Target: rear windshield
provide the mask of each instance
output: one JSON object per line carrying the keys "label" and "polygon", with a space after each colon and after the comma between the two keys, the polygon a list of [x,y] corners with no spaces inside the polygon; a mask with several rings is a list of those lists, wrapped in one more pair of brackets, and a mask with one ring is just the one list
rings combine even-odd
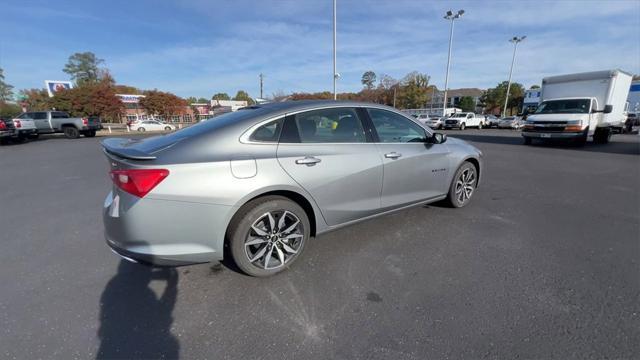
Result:
{"label": "rear windshield", "polygon": [[142,151],[151,153],[160,149],[164,148],[185,138],[191,137],[210,132],[224,127],[231,124],[245,120],[258,115],[261,111],[257,108],[246,108],[241,110],[224,114],[182,129],[166,135],[149,138],[139,142],[135,147]]}

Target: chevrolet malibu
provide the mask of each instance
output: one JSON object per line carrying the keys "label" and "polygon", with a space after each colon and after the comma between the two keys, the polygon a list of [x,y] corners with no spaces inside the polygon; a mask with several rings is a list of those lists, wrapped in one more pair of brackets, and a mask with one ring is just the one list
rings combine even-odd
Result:
{"label": "chevrolet malibu", "polygon": [[140,139],[107,138],[102,143],[109,165],[113,186],[104,203],[103,212],[106,242],[115,253],[130,261],[155,265],[181,265],[222,260],[224,256],[230,256],[241,270],[252,276],[268,276],[286,269],[300,256],[310,238],[334,229],[412,206],[443,200],[455,208],[467,205],[475,193],[482,171],[482,152],[467,143],[436,132],[390,107],[365,103],[325,101],[292,101],[251,106],[163,136]]}

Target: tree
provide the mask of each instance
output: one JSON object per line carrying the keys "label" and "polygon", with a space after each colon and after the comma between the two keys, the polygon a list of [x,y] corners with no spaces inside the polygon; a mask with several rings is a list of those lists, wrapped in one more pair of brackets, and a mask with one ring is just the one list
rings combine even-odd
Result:
{"label": "tree", "polygon": [[397,103],[399,107],[407,109],[414,108],[420,108],[426,106],[427,100],[428,85],[430,78],[428,75],[415,71],[408,74],[403,78],[398,96]]}
{"label": "tree", "polygon": [[47,110],[50,109],[50,98],[46,89],[24,89],[20,91],[18,97],[20,101],[24,103],[29,111]]}
{"label": "tree", "polygon": [[240,101],[247,101],[248,106],[249,105],[253,105],[255,103],[253,99],[251,98],[247,92],[243,90],[239,90],[236,94],[233,100]]}
{"label": "tree", "polygon": [[0,101],[0,118],[12,118],[20,114],[22,111],[21,107],[18,104],[5,102],[1,100]]}
{"label": "tree", "polygon": [[461,108],[463,112],[474,112],[475,110],[475,103],[472,97],[468,96],[464,96],[462,97],[461,97],[457,104],[457,107]]}
{"label": "tree", "polygon": [[13,96],[13,86],[6,83],[5,82],[5,77],[3,73],[3,69],[1,67],[0,69],[0,101],[7,101],[12,100]]}
{"label": "tree", "polygon": [[529,88],[532,89],[538,89],[541,87],[538,85],[533,85]]}
{"label": "tree", "polygon": [[66,73],[70,75],[77,85],[87,82],[97,82],[102,74],[99,65],[105,61],[96,57],[94,53],[90,52],[84,52],[82,53],[76,53],[70,56],[68,61],[63,70]]}
{"label": "tree", "polygon": [[370,90],[373,88],[377,78],[375,72],[374,72],[370,70],[363,73],[361,81],[363,85],[364,85],[366,89]]}
{"label": "tree", "polygon": [[97,83],[86,83],[82,86],[57,92],[50,100],[50,106],[58,110],[68,112],[73,116],[83,117],[92,116],[99,116],[104,119],[114,122],[119,120],[124,110],[124,105],[116,93],[114,88],[109,80],[105,79]]}
{"label": "tree", "polygon": [[201,97],[197,99],[197,102],[200,103],[210,103],[208,102],[210,101],[205,98]]}
{"label": "tree", "polygon": [[186,109],[188,104],[185,100],[171,93],[158,91],[158,90],[144,91],[145,97],[140,99],[139,103],[149,114],[158,115],[165,117],[173,115],[180,115],[186,113]]}
{"label": "tree", "polygon": [[[487,111],[490,112],[497,109],[502,110],[504,106],[507,88],[508,86],[508,81],[503,81],[494,88],[488,89],[482,97],[481,100],[485,105]],[[511,113],[513,113],[513,108],[518,108],[522,102],[524,94],[524,87],[520,84],[515,82],[511,84],[509,95],[508,107]]]}
{"label": "tree", "polygon": [[126,85],[114,85],[113,87],[115,92],[118,94],[128,94],[141,95],[143,92],[139,89],[135,87]]}
{"label": "tree", "polygon": [[212,100],[230,100],[230,96],[226,93],[216,93],[216,94],[212,96]]}

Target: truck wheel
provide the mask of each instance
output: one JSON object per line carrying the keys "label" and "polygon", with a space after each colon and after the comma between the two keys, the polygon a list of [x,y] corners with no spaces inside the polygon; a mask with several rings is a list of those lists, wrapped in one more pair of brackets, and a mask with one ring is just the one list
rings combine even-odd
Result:
{"label": "truck wheel", "polygon": [[466,126],[465,122],[464,124],[463,122],[460,126],[460,130],[464,130]]}
{"label": "truck wheel", "polygon": [[96,130],[89,130],[90,131],[86,131],[84,134],[85,137],[95,137],[96,135]]}
{"label": "truck wheel", "polygon": [[599,144],[605,144],[609,142],[611,135],[611,130],[607,128],[597,128],[594,133],[593,138],[594,143]]}
{"label": "truck wheel", "polygon": [[532,143],[532,139],[529,137],[523,137],[524,141],[524,144],[527,145],[531,145]]}
{"label": "truck wheel", "polygon": [[482,129],[483,128],[483,124],[481,123],[479,123],[478,128],[478,129]]}
{"label": "truck wheel", "polygon": [[64,127],[63,131],[66,138],[71,139],[75,139],[79,137],[80,135],[79,130],[72,126],[66,126],[68,127]]}
{"label": "truck wheel", "polygon": [[147,130],[143,127],[139,127],[138,130],[140,132],[144,132]]}

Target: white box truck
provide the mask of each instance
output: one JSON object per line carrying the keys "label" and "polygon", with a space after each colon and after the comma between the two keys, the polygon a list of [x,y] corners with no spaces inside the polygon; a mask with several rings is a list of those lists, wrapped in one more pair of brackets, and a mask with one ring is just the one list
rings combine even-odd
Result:
{"label": "white box truck", "polygon": [[593,136],[594,143],[608,143],[613,127],[621,127],[626,117],[627,98],[633,75],[620,70],[608,70],[548,77],[543,79],[541,91],[541,101],[536,111],[528,116],[522,132],[525,144],[530,144],[533,139],[570,139],[575,141],[579,144],[584,144],[589,136]]}

